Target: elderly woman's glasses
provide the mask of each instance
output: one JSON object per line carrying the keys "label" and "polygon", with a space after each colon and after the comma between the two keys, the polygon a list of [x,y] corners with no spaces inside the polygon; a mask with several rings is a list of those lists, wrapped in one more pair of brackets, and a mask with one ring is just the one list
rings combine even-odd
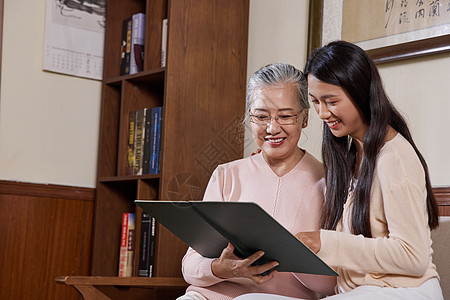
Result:
{"label": "elderly woman's glasses", "polygon": [[281,114],[277,116],[273,117],[269,114],[263,112],[259,113],[252,114],[252,113],[249,114],[251,122],[256,124],[260,126],[266,126],[274,120],[275,121],[280,125],[293,125],[297,123],[300,115],[303,110],[295,114]]}

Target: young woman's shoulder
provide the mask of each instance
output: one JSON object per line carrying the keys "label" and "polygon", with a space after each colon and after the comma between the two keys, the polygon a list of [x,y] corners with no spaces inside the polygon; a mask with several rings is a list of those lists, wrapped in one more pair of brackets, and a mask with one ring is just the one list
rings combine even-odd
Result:
{"label": "young woman's shoulder", "polygon": [[410,143],[398,132],[395,137],[385,143],[381,149],[378,155],[378,160],[385,160],[400,159],[401,157],[405,157],[405,159],[410,159],[411,157],[415,157],[418,159],[414,149]]}
{"label": "young woman's shoulder", "polygon": [[385,143],[385,144],[380,151],[377,158],[377,165],[376,165],[378,176],[381,176],[391,178],[397,177],[399,179],[409,178],[415,180],[424,178],[424,172],[423,167],[413,147],[399,132],[393,139]]}

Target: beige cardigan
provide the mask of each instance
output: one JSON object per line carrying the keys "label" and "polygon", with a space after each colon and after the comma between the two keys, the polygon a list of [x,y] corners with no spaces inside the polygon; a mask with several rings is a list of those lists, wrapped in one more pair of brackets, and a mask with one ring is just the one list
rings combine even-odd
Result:
{"label": "beige cardigan", "polygon": [[351,192],[345,205],[343,215],[336,231],[321,230],[321,249],[317,255],[331,266],[338,267],[339,276],[338,281],[338,286],[341,291],[349,291],[361,285],[372,285],[386,287],[416,287],[432,277],[438,277],[435,266],[432,262],[432,254],[431,241],[426,202],[427,191],[425,185],[424,170],[413,148],[403,136],[398,134],[393,139],[385,144],[378,155],[371,193],[370,220],[373,238],[366,238],[361,235],[356,236],[350,233],[350,216],[353,200]]}

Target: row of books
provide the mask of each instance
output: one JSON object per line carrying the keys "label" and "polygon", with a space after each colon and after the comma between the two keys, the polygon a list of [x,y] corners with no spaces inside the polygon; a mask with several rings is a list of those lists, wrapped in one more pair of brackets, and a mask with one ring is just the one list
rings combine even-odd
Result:
{"label": "row of books", "polygon": [[[155,259],[156,231],[156,220],[147,213],[143,213],[141,225],[141,240],[139,252],[139,263],[138,276],[145,277],[152,277],[154,273]],[[121,238],[119,260],[119,264],[118,277],[131,277],[133,273],[133,262],[135,250],[135,217],[134,213],[122,213],[122,219]]]}
{"label": "row of books", "polygon": [[[123,19],[122,30],[121,57],[120,70],[120,75],[136,74],[137,73],[143,71],[144,61],[145,35],[145,29],[146,17],[144,13],[137,13],[124,20]],[[167,19],[164,19],[162,23],[162,33],[161,56],[161,67],[165,67],[166,63],[167,32]]]}
{"label": "row of books", "polygon": [[127,175],[157,174],[159,170],[160,147],[161,133],[162,107],[155,107],[153,108],[145,108],[135,111],[131,111],[129,114],[129,124],[127,158]]}
{"label": "row of books", "polygon": [[134,74],[143,70],[145,38],[145,14],[141,13],[136,13],[123,21],[122,32],[120,75]]}

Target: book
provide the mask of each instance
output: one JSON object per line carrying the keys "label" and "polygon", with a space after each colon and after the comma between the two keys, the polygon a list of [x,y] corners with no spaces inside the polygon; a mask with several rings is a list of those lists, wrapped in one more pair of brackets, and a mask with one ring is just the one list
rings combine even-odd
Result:
{"label": "book", "polygon": [[145,131],[145,120],[146,108],[136,111],[135,132],[134,158],[134,171],[133,175],[143,175],[143,151]]}
{"label": "book", "polygon": [[130,277],[132,276],[134,245],[135,221],[134,217],[134,213],[123,213],[122,215],[121,238],[119,260],[119,266],[118,277]]}
{"label": "book", "polygon": [[213,258],[218,258],[229,242],[234,245],[236,255],[243,258],[250,256],[260,249],[266,254],[255,263],[262,264],[276,260],[280,264],[274,268],[281,272],[293,272],[335,276],[339,275],[305,245],[255,203],[247,202],[199,201],[150,201],[136,200],[135,203],[183,241],[204,257]]}
{"label": "book", "polygon": [[150,109],[146,109],[145,112],[144,131],[144,135],[143,156],[143,174],[149,174],[150,172],[150,168],[151,148],[151,139],[152,135],[151,134],[152,114],[152,110]]}
{"label": "book", "polygon": [[130,70],[130,74],[134,74],[143,71],[144,54],[145,36],[145,14],[141,13],[136,13],[138,14],[133,14],[132,19],[132,24],[131,53]]}
{"label": "book", "polygon": [[152,277],[155,271],[155,267],[156,249],[156,219],[152,217],[151,218],[151,226],[150,243],[149,252],[150,250],[149,259],[149,277]]}
{"label": "book", "polygon": [[152,277],[154,272],[155,260],[156,227],[156,221],[153,217],[146,213],[143,213],[142,217],[141,234],[141,245],[140,250],[139,265],[138,276],[145,277]]}
{"label": "book", "polygon": [[162,22],[162,34],[161,53],[161,66],[162,68],[166,66],[166,60],[167,42],[167,37],[168,23],[168,19],[164,19]]}
{"label": "book", "polygon": [[122,26],[122,35],[121,54],[120,75],[128,75],[130,72],[130,67],[131,45],[131,39],[132,25],[132,21],[131,17],[124,20]]}
{"label": "book", "polygon": [[126,175],[133,175],[134,173],[135,159],[135,131],[136,115],[136,111],[131,111],[130,113],[129,111],[128,131],[128,135],[127,156],[127,164]]}
{"label": "book", "polygon": [[152,125],[151,148],[150,161],[150,165],[149,174],[157,174],[159,171],[160,146],[161,133],[162,107],[153,107],[152,110],[152,119],[151,121]]}

